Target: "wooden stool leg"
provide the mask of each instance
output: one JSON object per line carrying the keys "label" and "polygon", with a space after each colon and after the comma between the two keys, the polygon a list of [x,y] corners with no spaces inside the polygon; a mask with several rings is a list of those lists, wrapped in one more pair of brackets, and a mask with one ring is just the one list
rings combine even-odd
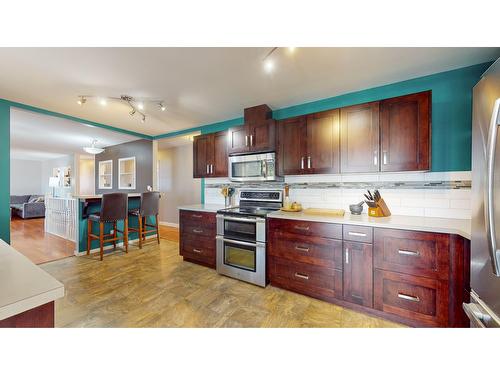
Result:
{"label": "wooden stool leg", "polygon": [[[116,220],[113,224],[113,232],[114,238],[117,238],[117,222]],[[114,240],[113,243],[113,249],[116,250],[116,244],[117,240]]]}
{"label": "wooden stool leg", "polygon": [[[146,228],[147,220],[147,216],[145,216],[141,219],[143,220],[143,225],[142,223],[143,228]],[[144,232],[144,230],[142,235],[143,241],[146,241],[146,236]]]}
{"label": "wooden stool leg", "polygon": [[103,258],[103,254],[104,238],[104,222],[100,222],[99,229],[99,233],[100,251],[100,259],[102,262]]}
{"label": "wooden stool leg", "polygon": [[158,215],[158,214],[155,215],[156,227],[156,229],[157,241],[159,245],[160,243],[159,226]]}
{"label": "wooden stool leg", "polygon": [[142,217],[140,214],[138,217],[138,224],[139,230],[138,234],[139,240],[139,248],[142,249],[143,235],[143,228]]}
{"label": "wooden stool leg", "polygon": [[128,216],[124,221],[124,230],[123,230],[125,250],[127,254],[128,252]]}
{"label": "wooden stool leg", "polygon": [[89,218],[87,221],[87,255],[90,255],[91,246],[91,242],[92,240],[90,236],[90,235],[92,232],[92,222]]}

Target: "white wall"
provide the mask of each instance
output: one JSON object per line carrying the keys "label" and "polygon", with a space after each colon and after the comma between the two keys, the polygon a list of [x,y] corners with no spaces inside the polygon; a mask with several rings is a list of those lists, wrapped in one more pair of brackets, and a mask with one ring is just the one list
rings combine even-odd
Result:
{"label": "white wall", "polygon": [[95,176],[94,169],[95,163],[94,158],[89,158],[85,159],[83,158],[79,158],[78,163],[78,175],[79,185],[78,187],[79,191],[75,193],[79,195],[93,195],[95,192]]}
{"label": "white wall", "polygon": [[46,160],[42,162],[42,171],[41,180],[42,190],[42,194],[52,194],[52,189],[49,185],[49,179],[52,175],[53,171],[53,168],[60,168],[71,167],[72,172],[72,180],[71,187],[67,188],[61,187],[55,189],[56,196],[61,197],[68,197],[74,193],[75,181],[75,172],[74,155],[68,155],[63,157],[54,159]]}
{"label": "white wall", "polygon": [[187,145],[160,150],[158,152],[158,186],[162,196],[160,203],[160,221],[173,224],[178,224],[178,211],[177,207],[183,205],[197,204],[201,202],[201,179],[193,179],[193,147],[191,143]]}
{"label": "white wall", "polygon": [[10,159],[10,195],[29,195],[27,194],[35,195],[42,194],[43,189],[41,184],[42,180],[42,162],[30,160]]}

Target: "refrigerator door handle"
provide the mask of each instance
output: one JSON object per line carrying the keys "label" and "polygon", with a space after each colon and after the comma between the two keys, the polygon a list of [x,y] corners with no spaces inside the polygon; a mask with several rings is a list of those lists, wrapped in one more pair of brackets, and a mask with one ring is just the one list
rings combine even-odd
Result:
{"label": "refrigerator door handle", "polygon": [[495,226],[494,209],[494,179],[495,161],[497,137],[500,124],[500,97],[495,102],[494,108],[492,114],[488,138],[487,150],[487,172],[486,185],[487,189],[485,203],[484,207],[487,230],[488,244],[493,271],[496,276],[500,277],[500,251],[497,247],[496,240]]}

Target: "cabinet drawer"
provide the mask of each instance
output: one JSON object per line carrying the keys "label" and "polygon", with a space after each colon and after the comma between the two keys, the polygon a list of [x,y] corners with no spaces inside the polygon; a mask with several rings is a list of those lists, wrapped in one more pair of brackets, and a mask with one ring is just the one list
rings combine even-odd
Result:
{"label": "cabinet drawer", "polygon": [[342,240],[337,240],[324,238],[285,233],[274,232],[270,238],[268,249],[269,255],[294,261],[302,262],[320,266],[324,266],[332,268],[342,268]]}
{"label": "cabinet drawer", "polygon": [[278,231],[311,236],[316,236],[337,239],[342,239],[342,225],[340,224],[323,223],[317,222],[296,220],[282,219],[269,219],[269,228],[270,232],[274,231]]}
{"label": "cabinet drawer", "polygon": [[318,298],[342,298],[342,271],[332,268],[316,266],[304,263],[291,261],[275,257],[271,257],[269,276],[271,283],[275,283],[281,287]]}
{"label": "cabinet drawer", "polygon": [[203,238],[188,236],[183,236],[181,240],[181,254],[183,257],[207,264],[215,267],[216,251],[216,245],[215,238],[211,239],[207,238]]}
{"label": "cabinet drawer", "polygon": [[444,281],[379,270],[375,270],[374,277],[375,286],[374,303],[374,307],[379,310],[390,313],[428,325],[444,327],[448,325],[448,283]]}
{"label": "cabinet drawer", "polygon": [[373,228],[364,226],[352,225],[343,225],[343,239],[346,241],[354,241],[359,242],[372,243],[373,239]]}
{"label": "cabinet drawer", "polygon": [[376,268],[422,276],[441,279],[448,280],[449,276],[449,235],[445,234],[376,228],[374,236],[374,264]]}
{"label": "cabinet drawer", "polygon": [[214,228],[215,232],[216,222],[216,214],[209,212],[192,211],[186,210],[180,210],[180,220],[181,224],[202,227]]}
{"label": "cabinet drawer", "polygon": [[205,226],[194,224],[192,225],[183,225],[182,228],[180,235],[182,236],[186,235],[190,235],[208,237],[213,237],[215,240],[216,231],[215,227],[211,228],[208,228]]}

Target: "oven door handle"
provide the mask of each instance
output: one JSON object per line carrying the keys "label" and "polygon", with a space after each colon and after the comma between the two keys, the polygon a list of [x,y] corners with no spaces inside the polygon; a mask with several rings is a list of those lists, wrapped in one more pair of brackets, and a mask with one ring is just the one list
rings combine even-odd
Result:
{"label": "oven door handle", "polygon": [[253,247],[258,247],[258,244],[256,243],[247,242],[243,241],[239,241],[216,236],[224,242],[227,243],[232,243],[232,244],[248,246]]}
{"label": "oven door handle", "polygon": [[217,219],[222,219],[225,221],[243,222],[248,223],[254,223],[265,222],[265,219],[263,218],[243,218],[230,216],[226,216],[222,214],[218,214],[216,215]]}

